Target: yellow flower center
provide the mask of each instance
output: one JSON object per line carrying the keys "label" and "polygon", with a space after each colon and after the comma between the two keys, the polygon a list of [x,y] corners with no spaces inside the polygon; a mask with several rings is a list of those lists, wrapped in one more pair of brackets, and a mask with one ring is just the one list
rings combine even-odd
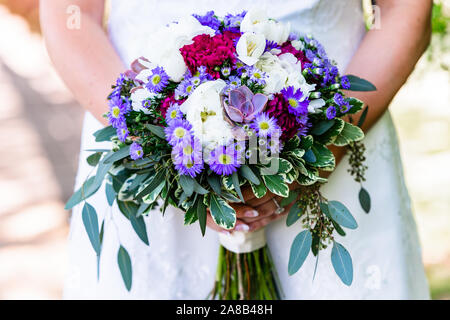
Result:
{"label": "yellow flower center", "polygon": [[178,111],[174,110],[170,113],[170,117],[173,119],[175,119],[177,115],[177,112]]}
{"label": "yellow flower center", "polygon": [[221,164],[223,164],[227,165],[232,163],[232,159],[229,155],[225,154],[221,154],[218,158],[218,159]]}
{"label": "yellow flower center", "polygon": [[192,155],[193,151],[194,151],[192,147],[190,146],[186,146],[188,147],[183,148],[183,153],[186,155]]}
{"label": "yellow flower center", "polygon": [[180,128],[175,129],[175,133],[174,131],[176,137],[181,139],[182,138],[185,136],[186,132],[184,128],[178,127]]}
{"label": "yellow flower center", "polygon": [[256,43],[251,41],[250,40],[247,44],[247,54],[249,57],[253,53],[256,48]]}
{"label": "yellow flower center", "polygon": [[270,127],[268,122],[261,122],[259,125],[260,129],[264,130],[268,130],[269,128]]}
{"label": "yellow flower center", "polygon": [[298,101],[295,99],[292,98],[288,100],[290,105],[290,106],[295,108],[298,107]]}
{"label": "yellow flower center", "polygon": [[262,77],[261,74],[256,72],[252,75],[256,78],[259,79],[263,78]]}
{"label": "yellow flower center", "polygon": [[154,75],[152,78],[152,83],[155,85],[159,84],[161,80],[161,76],[159,75]]}
{"label": "yellow flower center", "polygon": [[191,168],[195,165],[194,164],[190,159],[186,164],[186,168],[190,169]]}
{"label": "yellow flower center", "polygon": [[112,114],[114,118],[118,118],[120,114],[120,108],[118,107],[114,107],[112,110]]}

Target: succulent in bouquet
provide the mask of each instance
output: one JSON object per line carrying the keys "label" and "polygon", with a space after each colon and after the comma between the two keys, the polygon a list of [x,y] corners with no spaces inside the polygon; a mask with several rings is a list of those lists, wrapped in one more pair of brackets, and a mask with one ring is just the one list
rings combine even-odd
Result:
{"label": "succulent in bouquet", "polygon": [[[144,217],[159,208],[164,214],[169,205],[183,210],[185,225],[199,223],[202,234],[206,233],[206,220],[209,213],[217,225],[231,231],[236,225],[236,213],[231,204],[245,202],[242,191],[247,187],[258,199],[269,193],[283,198],[278,208],[292,204],[286,219],[287,226],[297,227],[299,231],[291,246],[288,271],[290,275],[297,272],[310,252],[317,257],[320,250],[332,245],[331,259],[336,273],[345,284],[350,285],[352,281],[352,262],[348,251],[335,240],[335,234],[345,235],[344,228],[355,229],[358,225],[345,205],[335,200],[325,199],[319,188],[328,181],[320,175],[321,170],[331,172],[335,169],[335,159],[328,146],[347,147],[350,152],[351,173],[357,182],[363,183],[365,171],[361,125],[368,110],[360,100],[347,96],[342,90],[365,91],[376,90],[372,84],[355,76],[341,76],[335,63],[329,59],[322,45],[311,36],[292,33],[289,25],[268,18],[261,9],[218,17],[212,11],[204,15],[193,15],[172,23],[149,35],[147,56],[136,59],[130,69],[119,77],[108,99],[109,110],[105,116],[111,125],[94,133],[97,142],[111,141],[111,149],[93,150],[87,161],[96,168],[95,175],[88,178],[67,203],[67,210],[83,202],[82,218],[95,253],[100,257],[104,226],[99,227],[96,209],[87,202],[103,185],[110,206],[116,204],[143,242],[149,243]],[[227,235],[220,234],[219,261],[211,297],[222,299],[279,299],[283,296],[262,229],[255,232],[234,231]],[[132,285],[131,257],[122,245],[118,252],[119,267],[128,291]],[[370,196],[362,186],[359,197],[364,210],[370,211]],[[359,124],[352,123],[351,116],[362,111]]]}

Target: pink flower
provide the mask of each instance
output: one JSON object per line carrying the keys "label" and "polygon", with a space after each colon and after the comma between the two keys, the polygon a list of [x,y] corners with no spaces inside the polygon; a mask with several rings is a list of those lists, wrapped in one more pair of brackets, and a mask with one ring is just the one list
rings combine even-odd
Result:
{"label": "pink flower", "polygon": [[159,108],[162,116],[164,118],[166,117],[166,113],[169,107],[170,108],[173,104],[177,104],[181,105],[185,100],[185,99],[180,100],[176,100],[174,96],[174,94],[172,94],[168,96],[163,100],[162,101]]}
{"label": "pink flower", "polygon": [[180,50],[185,62],[192,74],[196,73],[198,68],[202,66],[206,67],[207,72],[216,79],[220,79],[220,72],[215,68],[221,66],[227,59],[232,63],[234,63],[236,59],[235,55],[236,51],[235,47],[234,40],[240,36],[240,34],[226,31],[222,34],[219,34],[212,37],[208,35],[199,35],[193,38],[193,44],[183,46]]}

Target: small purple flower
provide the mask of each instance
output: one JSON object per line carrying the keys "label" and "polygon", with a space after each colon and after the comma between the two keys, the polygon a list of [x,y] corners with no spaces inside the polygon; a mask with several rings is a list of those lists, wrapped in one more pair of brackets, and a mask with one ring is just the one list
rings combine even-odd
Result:
{"label": "small purple flower", "polygon": [[188,141],[191,139],[192,135],[192,127],[190,123],[188,121],[184,120],[174,120],[169,126],[165,128],[166,140],[173,146],[175,146],[187,140]]}
{"label": "small purple flower", "polygon": [[244,11],[240,13],[235,15],[229,14],[227,14],[224,18],[225,31],[231,31],[237,33],[241,32],[240,31],[240,25],[247,12],[248,11]]}
{"label": "small purple flower", "polygon": [[276,120],[265,113],[260,113],[262,114],[258,115],[252,123],[251,126],[255,131],[258,137],[269,137],[273,135],[277,135],[279,136],[281,135],[280,130],[276,122]]}
{"label": "small purple flower", "polygon": [[174,147],[172,151],[172,156],[173,162],[177,171],[182,175],[188,175],[194,177],[202,171],[204,167],[202,156],[202,147],[199,139],[195,138],[183,142]]}
{"label": "small purple flower", "polygon": [[125,142],[127,137],[128,137],[129,133],[129,131],[127,127],[125,122],[120,126],[122,127],[117,128],[116,133],[117,131],[117,136],[120,141]]}
{"label": "small purple flower", "polygon": [[211,28],[217,32],[215,33],[217,33],[221,24],[220,20],[216,17],[214,11],[209,11],[204,15],[203,16],[201,15],[193,14],[193,15],[203,26],[207,26]]}
{"label": "small purple flower", "polygon": [[130,147],[130,157],[134,160],[135,160],[139,159],[143,157],[143,151],[142,146],[135,142],[133,142]]}
{"label": "small purple flower", "polygon": [[194,91],[195,87],[191,80],[193,78],[187,78],[183,80],[182,81],[177,87],[174,92],[176,99],[180,100],[181,99],[184,97],[189,97],[192,92]]}
{"label": "small purple flower", "polygon": [[224,77],[228,77],[229,76],[231,72],[231,68],[229,67],[224,67],[221,69],[221,73]]}
{"label": "small purple flower", "polygon": [[351,85],[349,80],[347,76],[343,76],[342,78],[341,76],[341,85],[344,90],[346,90],[350,89]]}
{"label": "small purple flower", "polygon": [[109,107],[108,120],[111,125],[115,128],[120,128],[125,122],[125,116],[130,110],[130,105],[128,99],[124,102],[121,96],[119,95],[114,95],[116,96],[112,96],[108,102]]}
{"label": "small purple flower", "polygon": [[239,154],[235,148],[233,144],[227,146],[221,145],[215,148],[210,154],[208,161],[210,167],[212,171],[219,175],[231,175],[234,171],[235,173],[240,166],[239,160]]}
{"label": "small purple flower", "polygon": [[297,122],[298,130],[297,135],[300,136],[306,136],[309,130],[312,125],[309,121],[308,115],[307,117],[306,115],[297,118]]}
{"label": "small purple flower", "polygon": [[266,46],[264,51],[266,52],[270,52],[273,49],[280,49],[280,46],[274,41],[266,40]]}
{"label": "small purple flower", "polygon": [[176,120],[181,120],[183,115],[178,104],[173,104],[167,109],[166,114],[166,122],[169,124]]}
{"label": "small purple flower", "polygon": [[158,93],[160,92],[168,85],[169,81],[169,77],[162,67],[157,67],[153,69],[152,68],[152,73],[153,74],[148,77],[148,82],[146,85],[147,89],[151,92]]}
{"label": "small purple flower", "polygon": [[295,90],[293,86],[289,86],[289,87],[282,90],[281,93],[289,104],[289,111],[293,114],[297,116],[307,115],[308,111],[309,101],[300,89]]}
{"label": "small purple flower", "polygon": [[336,115],[336,108],[333,106],[329,106],[331,107],[328,107],[326,111],[326,115],[328,120],[334,119]]}
{"label": "small purple flower", "polygon": [[265,85],[266,81],[265,82],[266,76],[266,75],[264,72],[253,66],[251,66],[246,68],[246,76],[253,82],[260,85]]}
{"label": "small purple flower", "polygon": [[333,98],[333,100],[337,106],[339,106],[340,111],[341,113],[345,113],[349,111],[350,107],[350,105],[344,98],[341,94],[337,93],[336,93]]}
{"label": "small purple flower", "polygon": [[294,41],[299,39],[299,37],[297,33],[296,32],[292,32],[289,34],[288,41]]}

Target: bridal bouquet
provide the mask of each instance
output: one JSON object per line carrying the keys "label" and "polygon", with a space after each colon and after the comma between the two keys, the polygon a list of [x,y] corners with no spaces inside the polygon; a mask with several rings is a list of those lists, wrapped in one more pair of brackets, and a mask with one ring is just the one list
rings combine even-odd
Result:
{"label": "bridal bouquet", "polygon": [[[110,125],[94,134],[97,141],[112,141],[111,150],[94,150],[87,160],[90,165],[97,167],[96,174],[88,178],[67,203],[67,210],[84,201],[82,218],[94,250],[100,257],[104,226],[99,227],[97,213],[87,201],[104,183],[109,206],[115,202],[141,240],[148,245],[148,237],[143,217],[159,206],[163,213],[170,204],[185,211],[184,221],[187,225],[198,221],[201,231],[205,233],[207,214],[222,228],[232,230],[236,223],[236,213],[231,204],[244,202],[242,188],[249,188],[258,199],[269,193],[282,197],[279,208],[293,203],[286,220],[288,226],[297,225],[299,232],[290,249],[289,275],[297,272],[310,252],[317,257],[320,250],[332,245],[332,261],[335,271],[345,284],[350,285],[352,281],[352,261],[346,249],[334,239],[334,234],[346,235],[343,228],[354,229],[358,225],[344,204],[326,199],[320,192],[320,186],[328,181],[320,175],[320,171],[334,171],[335,159],[327,145],[348,146],[351,152],[351,173],[359,183],[364,180],[363,132],[359,128],[367,112],[366,107],[358,125],[352,124],[351,115],[363,110],[363,102],[346,96],[341,90],[374,91],[373,85],[355,76],[342,76],[319,42],[310,36],[291,33],[289,24],[281,23],[267,17],[263,11],[252,10],[221,18],[210,12],[203,16],[195,15],[181,19],[149,34],[147,56],[136,59],[128,71],[120,75],[109,97],[109,111],[106,115]],[[233,232],[228,235],[220,235],[219,261],[212,298],[227,299],[276,299],[282,297],[265,239],[264,230],[253,232]],[[128,291],[132,285],[131,257],[122,245],[118,252],[119,267]],[[364,210],[370,210],[370,197],[362,187],[359,197]]]}

